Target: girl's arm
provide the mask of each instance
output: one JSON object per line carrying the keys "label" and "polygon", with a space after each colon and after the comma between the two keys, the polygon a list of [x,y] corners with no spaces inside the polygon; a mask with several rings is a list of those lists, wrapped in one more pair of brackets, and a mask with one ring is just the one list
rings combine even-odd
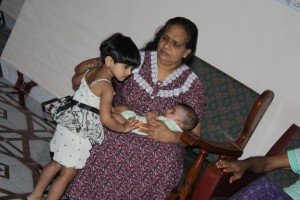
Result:
{"label": "girl's arm", "polygon": [[113,88],[110,83],[104,82],[102,82],[95,85],[101,85],[101,96],[100,111],[99,116],[100,114],[100,119],[102,124],[109,129],[117,132],[121,132],[125,133],[130,131],[138,127],[136,119],[130,118],[127,120],[122,124],[117,121],[113,116],[112,111],[112,101],[114,96],[114,92]]}

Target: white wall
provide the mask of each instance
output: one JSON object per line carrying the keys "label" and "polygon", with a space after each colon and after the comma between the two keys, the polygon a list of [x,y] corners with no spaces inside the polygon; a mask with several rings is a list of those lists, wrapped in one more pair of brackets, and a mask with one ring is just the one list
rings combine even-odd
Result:
{"label": "white wall", "polygon": [[275,91],[275,99],[247,146],[243,157],[255,154],[265,153],[284,131],[293,123],[299,123],[300,115],[300,95],[297,89],[300,82],[297,78],[300,47],[300,13],[284,5],[276,0],[251,0],[245,1],[233,0],[229,1],[211,0],[192,0],[188,1],[176,0],[154,0],[150,1],[142,0],[101,0],[88,0],[84,1],[78,0],[26,0],[24,4],[6,47],[2,55],[2,59],[24,73],[39,84],[59,97],[72,93],[70,80],[73,73],[74,66],[87,58],[98,56],[98,48],[101,41],[113,32],[121,32],[132,37],[140,48],[145,42],[151,39],[156,29],[168,19],[175,16],[183,16],[189,18],[197,24],[199,31],[199,39],[196,55],[226,72],[258,92],[268,89]]}

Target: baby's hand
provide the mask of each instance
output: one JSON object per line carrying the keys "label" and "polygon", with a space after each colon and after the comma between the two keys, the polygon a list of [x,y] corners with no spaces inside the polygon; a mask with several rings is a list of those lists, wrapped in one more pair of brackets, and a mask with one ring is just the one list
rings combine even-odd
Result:
{"label": "baby's hand", "polygon": [[139,121],[134,118],[136,117],[131,117],[127,120],[125,120],[127,121],[123,124],[125,128],[125,132],[124,130],[125,133],[130,132],[130,131],[139,127]]}

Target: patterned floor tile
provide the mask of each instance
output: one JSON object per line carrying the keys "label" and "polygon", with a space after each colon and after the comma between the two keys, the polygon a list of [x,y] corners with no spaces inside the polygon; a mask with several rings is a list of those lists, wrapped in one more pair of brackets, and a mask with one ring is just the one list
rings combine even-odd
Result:
{"label": "patterned floor tile", "polygon": [[[51,160],[51,155],[49,149],[49,142],[52,138],[55,126],[49,113],[43,112],[43,106],[30,97],[18,92],[10,82],[3,78],[0,69],[0,200],[25,200],[28,195],[32,190],[37,181],[42,168]],[[0,28],[0,56],[10,33],[10,30],[5,27]],[[62,197],[62,199],[67,199],[66,197]],[[47,194],[47,189],[44,193]]]}

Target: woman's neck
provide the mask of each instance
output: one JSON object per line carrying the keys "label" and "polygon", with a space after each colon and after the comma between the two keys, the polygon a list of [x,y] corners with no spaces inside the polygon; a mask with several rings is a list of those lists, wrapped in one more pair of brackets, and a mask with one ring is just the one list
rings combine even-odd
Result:
{"label": "woman's neck", "polygon": [[174,70],[175,69],[169,70],[171,69],[162,68],[158,67],[158,71],[157,76],[158,81],[159,81],[163,82]]}
{"label": "woman's neck", "polygon": [[180,63],[179,65],[169,66],[167,66],[157,63],[157,77],[158,81],[159,81],[163,82],[166,78],[178,68],[180,67]]}

